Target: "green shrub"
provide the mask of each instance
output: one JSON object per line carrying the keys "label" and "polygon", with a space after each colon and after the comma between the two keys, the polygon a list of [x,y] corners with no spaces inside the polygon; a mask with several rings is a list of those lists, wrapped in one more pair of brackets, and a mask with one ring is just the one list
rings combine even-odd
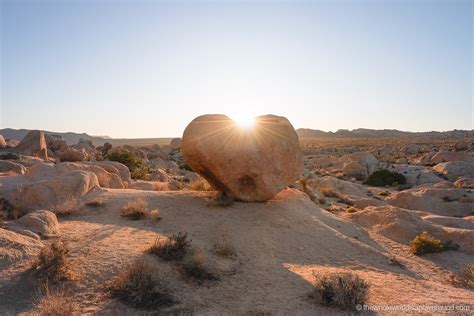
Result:
{"label": "green shrub", "polygon": [[326,305],[335,306],[348,309],[356,307],[358,304],[363,305],[366,299],[369,286],[369,284],[355,274],[351,273],[342,273],[335,272],[322,275],[315,275],[316,281],[315,287],[313,293],[309,296],[312,298],[318,303]]}
{"label": "green shrub", "polygon": [[428,232],[424,231],[415,237],[411,242],[411,250],[410,248],[411,253],[418,255],[429,253],[433,253],[442,252],[448,250],[458,250],[459,246],[451,242],[444,242],[431,236]]}
{"label": "green shrub", "polygon": [[120,162],[128,167],[131,173],[131,177],[134,179],[142,179],[146,180],[148,171],[149,173],[149,168],[143,164],[142,160],[132,152],[124,148],[120,148],[106,155],[105,159],[112,161]]}
{"label": "green shrub", "polygon": [[386,169],[382,169],[374,172],[368,177],[364,184],[372,186],[381,187],[397,185],[401,185],[406,183],[406,177],[399,173],[390,171]]}

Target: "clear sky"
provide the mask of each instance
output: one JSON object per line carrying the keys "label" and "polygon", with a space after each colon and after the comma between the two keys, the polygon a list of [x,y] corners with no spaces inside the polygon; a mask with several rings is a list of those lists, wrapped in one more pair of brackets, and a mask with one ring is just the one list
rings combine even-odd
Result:
{"label": "clear sky", "polygon": [[473,5],[471,1],[454,0],[438,1],[415,0],[411,1],[239,1],[167,1],[60,0],[52,1],[1,0],[1,96],[0,127],[70,131],[129,138],[179,136],[187,124],[198,115],[212,113],[260,115],[270,113],[286,116],[295,126],[334,131],[340,128],[391,128],[416,131],[462,129],[473,129],[473,33]]}

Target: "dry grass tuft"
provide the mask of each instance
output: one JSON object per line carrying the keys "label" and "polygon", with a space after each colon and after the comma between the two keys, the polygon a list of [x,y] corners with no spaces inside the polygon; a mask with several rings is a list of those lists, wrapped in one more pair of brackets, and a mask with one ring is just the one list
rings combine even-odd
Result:
{"label": "dry grass tuft", "polygon": [[195,255],[186,260],[182,266],[182,270],[185,276],[192,278],[201,283],[205,281],[216,281],[220,278],[214,273],[209,270],[205,265],[205,258],[203,254],[195,254]]}
{"label": "dry grass tuft", "polygon": [[143,199],[137,199],[135,200],[129,201],[122,207],[121,212],[121,216],[132,220],[138,220],[142,219],[146,217],[148,212],[147,213],[148,203]]}
{"label": "dry grass tuft", "polygon": [[115,278],[111,282],[109,288],[113,296],[117,297],[123,302],[136,308],[151,309],[171,306],[175,303],[175,299],[169,293],[168,287],[158,266],[150,261],[146,261],[143,259],[139,259],[122,269]]}
{"label": "dry grass tuft", "polygon": [[62,292],[52,291],[46,286],[44,296],[40,299],[35,308],[33,315],[48,316],[80,315],[80,306],[69,298],[66,294]]}
{"label": "dry grass tuft", "polygon": [[316,279],[316,284],[313,293],[309,296],[317,302],[326,305],[335,306],[346,309],[352,309],[359,304],[363,305],[367,297],[367,292],[370,285],[365,281],[353,273],[340,273],[335,272],[322,275],[313,274]]}
{"label": "dry grass tuft", "polygon": [[160,221],[162,219],[158,210],[159,209],[153,209],[150,211],[149,218],[152,220],[156,221]]}
{"label": "dry grass tuft", "polygon": [[67,260],[67,254],[69,253],[69,249],[66,244],[57,240],[44,247],[40,252],[37,258],[32,262],[32,267],[38,275],[42,278],[51,280],[55,281],[68,280],[72,280],[72,274],[69,266]]}
{"label": "dry grass tuft", "polygon": [[419,255],[429,253],[433,253],[442,252],[448,250],[458,250],[459,246],[450,242],[444,242],[431,236],[428,232],[424,231],[418,235],[411,241],[411,245],[410,252],[414,254]]}
{"label": "dry grass tuft", "polygon": [[191,247],[191,240],[187,240],[187,233],[183,233],[179,232],[178,234],[174,234],[169,238],[165,240],[161,240],[157,239],[155,242],[148,250],[149,253],[157,256],[162,259],[166,261],[170,261],[175,260],[175,261],[182,260],[186,254],[190,251]]}
{"label": "dry grass tuft", "polygon": [[199,180],[192,181],[188,186],[189,190],[196,191],[213,191],[213,189],[212,187],[206,180],[202,179],[197,179]]}
{"label": "dry grass tuft", "polygon": [[212,251],[217,255],[224,258],[234,258],[238,255],[235,249],[230,243],[227,239],[224,238],[214,243]]}

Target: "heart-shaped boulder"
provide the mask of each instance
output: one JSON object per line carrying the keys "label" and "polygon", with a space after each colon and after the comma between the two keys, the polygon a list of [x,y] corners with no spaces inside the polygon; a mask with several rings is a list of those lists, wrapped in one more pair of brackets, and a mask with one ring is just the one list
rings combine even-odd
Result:
{"label": "heart-shaped boulder", "polygon": [[303,168],[303,157],[297,134],[289,121],[283,117],[271,115],[259,116],[251,127],[242,128],[226,115],[215,114],[196,117],[185,129],[182,140],[182,152],[188,165],[224,194],[245,202],[259,202],[271,199],[280,191],[298,178]]}

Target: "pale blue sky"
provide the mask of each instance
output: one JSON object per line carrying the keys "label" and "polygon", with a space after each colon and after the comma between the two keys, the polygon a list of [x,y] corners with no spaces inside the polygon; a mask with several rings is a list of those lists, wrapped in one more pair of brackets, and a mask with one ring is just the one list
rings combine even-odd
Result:
{"label": "pale blue sky", "polygon": [[417,131],[473,128],[472,73],[472,28],[473,10],[471,1],[282,1],[240,2],[71,0],[48,1],[1,0],[1,99],[0,126],[79,132],[116,137],[154,137],[179,136],[189,121],[204,113],[234,114],[240,112],[252,115],[272,113],[288,117],[294,126],[334,131],[340,128],[390,128]]}

